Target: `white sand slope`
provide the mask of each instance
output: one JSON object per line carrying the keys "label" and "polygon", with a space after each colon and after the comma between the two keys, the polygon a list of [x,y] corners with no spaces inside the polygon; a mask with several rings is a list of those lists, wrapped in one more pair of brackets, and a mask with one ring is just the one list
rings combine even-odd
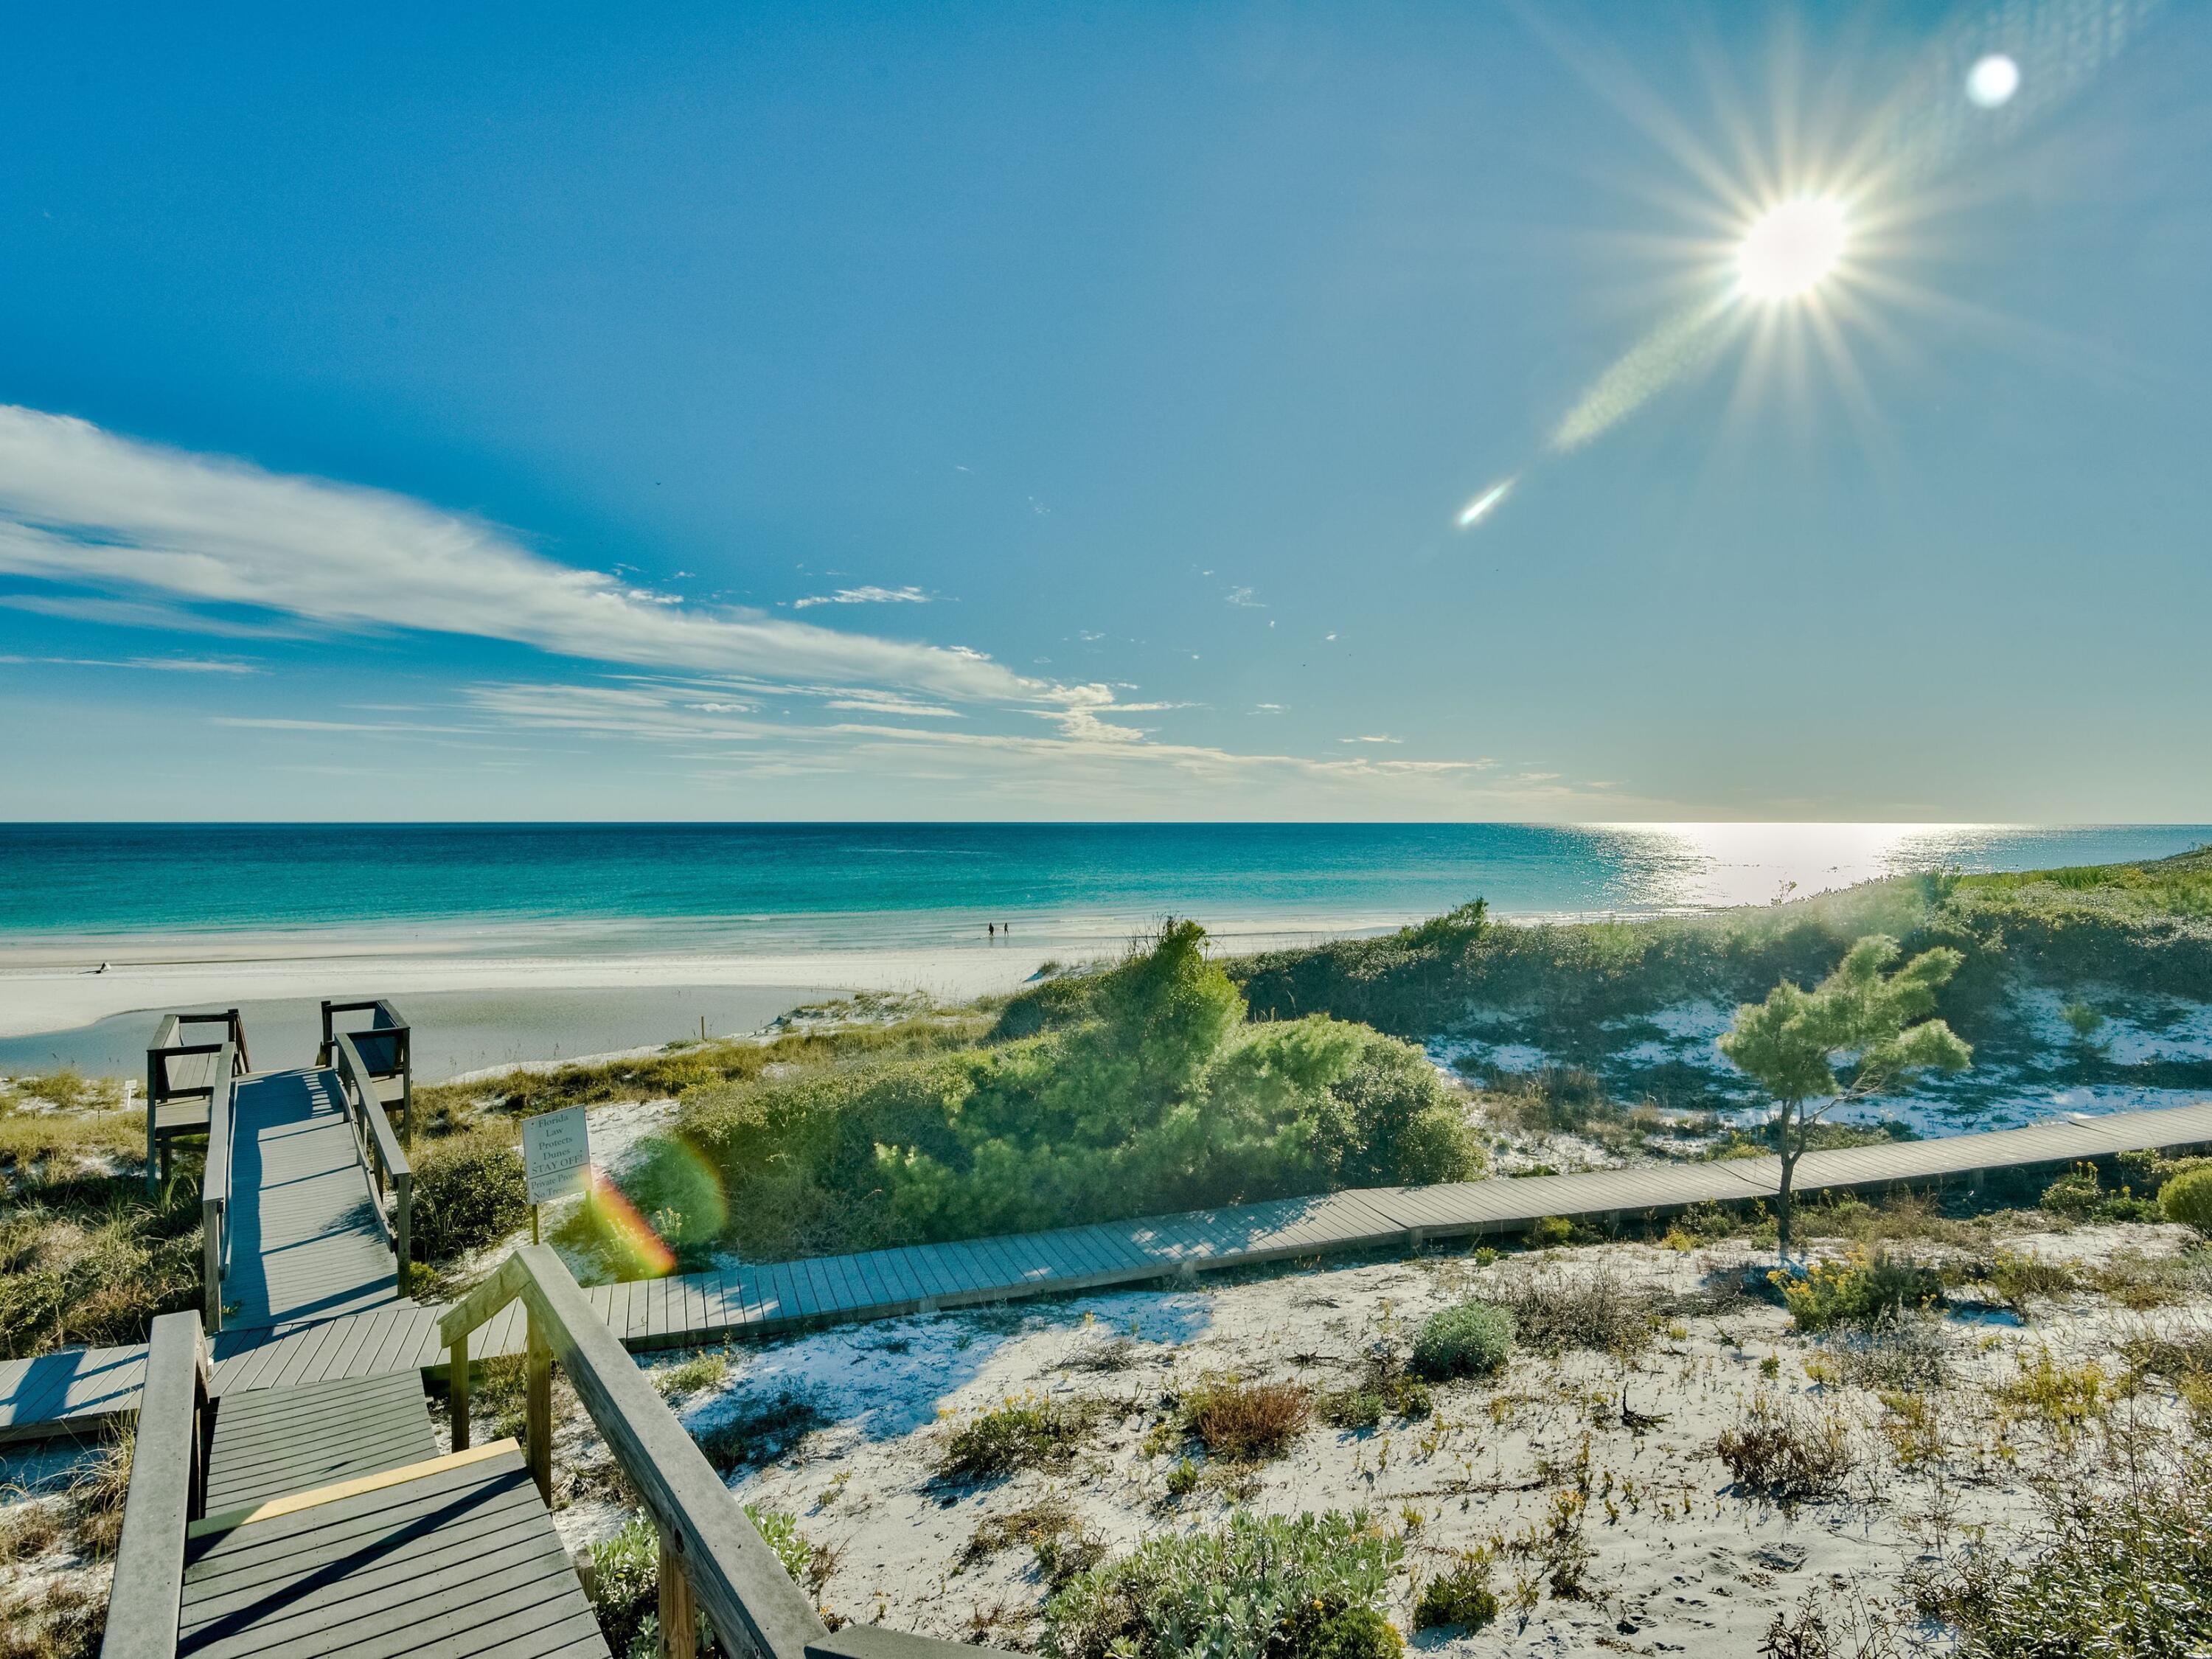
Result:
{"label": "white sand slope", "polygon": [[[2087,1454],[2094,1435],[2066,1441],[2032,1411],[1992,1400],[2027,1357],[2047,1351],[2066,1363],[2104,1358],[2143,1319],[2087,1291],[2023,1324],[2008,1316],[1949,1316],[1939,1327],[1950,1380],[1925,1402],[1947,1449],[1937,1463],[1907,1466],[1911,1435],[1873,1393],[1816,1382],[1820,1350],[1763,1303],[1675,1316],[1648,1350],[1628,1362],[1595,1353],[1519,1354],[1502,1377],[1439,1387],[1432,1418],[1354,1434],[1315,1424],[1285,1458],[1244,1471],[1214,1468],[1194,1495],[1171,1500],[1166,1478],[1178,1455],[1145,1449],[1167,1397],[1207,1371],[1340,1388],[1376,1340],[1407,1341],[1423,1317],[1477,1286],[1534,1274],[1614,1273],[1625,1283],[1686,1297],[1764,1259],[1736,1244],[1689,1253],[1625,1243],[1505,1258],[1485,1273],[1462,1256],[1279,1274],[1209,1287],[1098,1296],[1036,1309],[962,1313],[827,1332],[760,1351],[733,1350],[728,1382],[681,1405],[696,1432],[789,1387],[806,1390],[832,1419],[783,1461],[733,1481],[738,1497],[796,1512],[805,1536],[837,1552],[822,1600],[842,1617],[1005,1645],[1035,1645],[1047,1586],[1024,1547],[969,1559],[978,1522],[1059,1497],[1116,1554],[1159,1534],[1218,1526],[1234,1504],[1281,1513],[1363,1506],[1407,1535],[1410,1571],[1399,1580],[1393,1616],[1410,1634],[1417,1584],[1467,1549],[1504,1543],[1492,1580],[1508,1612],[1481,1633],[1428,1632],[1416,1642],[1474,1654],[1554,1652],[1755,1654],[1775,1613],[1838,1586],[1889,1594],[1906,1565],[1970,1524],[2025,1525],[2031,1477]],[[1106,1399],[1105,1423],[1069,1471],[1031,1471],[980,1489],[941,1489],[931,1477],[951,1425],[1018,1394]],[[1855,1464],[1840,1496],[1787,1510],[1735,1491],[1714,1444],[1762,1393],[1845,1419]],[[2185,1242],[2177,1229],[2130,1225],[2021,1237],[2006,1247],[2079,1262],[2130,1249],[2164,1255]],[[1589,1552],[1583,1595],[1554,1594],[1542,1551],[1563,1493],[1586,1493],[1577,1534]],[[1094,1373],[1068,1362],[1116,1335],[1131,1339],[1133,1364]],[[617,1512],[586,1501],[562,1516],[579,1540],[611,1527]],[[2154,1385],[2126,1409],[2178,1425],[2181,1408]],[[1635,1411],[1662,1420],[1638,1431],[1621,1419],[1622,1390]],[[2160,1310],[2158,1318],[2203,1318],[2202,1306]]]}

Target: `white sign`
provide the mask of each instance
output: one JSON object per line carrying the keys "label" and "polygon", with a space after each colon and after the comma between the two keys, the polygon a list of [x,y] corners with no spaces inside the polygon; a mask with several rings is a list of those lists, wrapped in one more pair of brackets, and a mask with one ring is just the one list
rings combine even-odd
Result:
{"label": "white sign", "polygon": [[584,1191],[590,1159],[586,1108],[579,1106],[526,1118],[521,1126],[529,1202],[535,1205]]}

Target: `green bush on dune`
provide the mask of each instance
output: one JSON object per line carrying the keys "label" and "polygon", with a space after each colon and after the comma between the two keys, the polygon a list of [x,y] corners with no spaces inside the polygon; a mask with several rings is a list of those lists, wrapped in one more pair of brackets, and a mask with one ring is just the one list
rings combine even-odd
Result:
{"label": "green bush on dune", "polygon": [[985,1235],[1326,1191],[1342,1186],[1462,1179],[1480,1170],[1481,1151],[1419,1052],[1366,1028],[1323,1016],[1250,1024],[1237,988],[1205,953],[1203,929],[1181,921],[1110,972],[1048,983],[1007,1008],[1000,1026],[1033,1034],[961,1051],[847,1064],[799,1076],[696,1090],[685,1096],[675,1135],[650,1149],[630,1196],[679,1245],[723,1237],[752,1254],[777,1255]]}
{"label": "green bush on dune", "polygon": [[512,1130],[503,1126],[488,1126],[423,1142],[414,1157],[413,1253],[426,1261],[443,1262],[507,1238],[529,1218],[525,1169]]}
{"label": "green bush on dune", "polygon": [[1515,1334],[1515,1322],[1510,1313],[1486,1301],[1472,1300],[1434,1313],[1423,1323],[1413,1344],[1411,1365],[1417,1375],[1437,1382],[1462,1376],[1486,1376],[1499,1370],[1510,1357]]}
{"label": "green bush on dune", "polygon": [[1234,1656],[1267,1656],[1268,1659],[1395,1659],[1403,1640],[1382,1612],[1391,1576],[1403,1559],[1404,1544],[1357,1510],[1288,1517],[1234,1513],[1220,1532],[1153,1539],[1127,1557],[1079,1575],[1052,1595],[1044,1607],[1044,1647],[1059,1659],[1216,1659]]}
{"label": "green bush on dune", "polygon": [[2189,1226],[2208,1237],[2212,1237],[2212,1168],[2197,1168],[2178,1175],[2166,1183],[2160,1192],[2160,1206],[2167,1221]]}
{"label": "green bush on dune", "polygon": [[1979,1018],[2000,1014],[2007,988],[2021,977],[2068,988],[2088,983],[2199,997],[2212,977],[2212,848],[2150,862],[2015,873],[1898,877],[1782,905],[1742,907],[1702,915],[1565,924],[1516,924],[1492,921],[1479,902],[1395,934],[1257,955],[1226,964],[1260,1018],[1326,1012],[1402,1036],[1424,1038],[1450,1028],[1474,1008],[1520,1012],[1539,1022],[1556,1052],[1602,1051],[1601,1026],[1687,1000],[1707,997],[1725,1006],[1758,998],[1781,978],[1808,984],[1828,973],[1856,939],[1874,933],[1898,938],[1910,954],[1942,946],[1960,951],[1964,965],[1942,994],[1939,1012],[1967,1034]]}

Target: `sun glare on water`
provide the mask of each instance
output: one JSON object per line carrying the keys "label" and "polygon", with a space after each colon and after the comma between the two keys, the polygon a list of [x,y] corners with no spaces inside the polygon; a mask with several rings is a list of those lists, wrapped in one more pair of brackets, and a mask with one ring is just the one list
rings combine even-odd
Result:
{"label": "sun glare on water", "polygon": [[1738,291],[1747,298],[1768,301],[1797,298],[1809,294],[1834,272],[1844,252],[1848,237],[1847,218],[1842,204],[1830,197],[1808,196],[1788,200],[1766,210],[1752,225],[1737,249]]}

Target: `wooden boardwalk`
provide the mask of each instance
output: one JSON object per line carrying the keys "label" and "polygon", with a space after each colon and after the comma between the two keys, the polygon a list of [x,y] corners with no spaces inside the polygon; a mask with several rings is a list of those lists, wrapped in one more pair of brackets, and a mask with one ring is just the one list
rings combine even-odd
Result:
{"label": "wooden boardwalk", "polygon": [[[1759,1158],[1413,1188],[1376,1188],[956,1243],[916,1246],[590,1287],[584,1295],[616,1335],[634,1352],[781,1334],[812,1326],[1152,1281],[1179,1274],[1369,1249],[1411,1248],[1443,1238],[1521,1231],[1537,1218],[1661,1216],[1701,1202],[1745,1202],[1776,1194],[1778,1160]],[[1885,1188],[2106,1156],[2124,1151],[2212,1144],[2212,1103],[2186,1108],[2061,1121],[2027,1128],[1808,1154],[1799,1167],[1800,1192]],[[398,1371],[437,1371],[446,1364],[435,1327],[443,1310],[393,1297],[387,1285],[381,1303],[224,1332],[213,1341],[215,1393],[297,1387]],[[145,1353],[137,1346],[67,1352],[0,1365],[0,1439],[46,1432],[129,1409],[135,1402]],[[478,1358],[520,1352],[524,1338],[519,1305],[494,1318],[472,1346]]]}
{"label": "wooden boardwalk", "polygon": [[236,1087],[223,1291],[226,1329],[264,1328],[362,1312],[398,1301],[395,1261],[377,1198],[363,1167],[334,1071],[318,1069],[276,1073],[243,1080]]}

